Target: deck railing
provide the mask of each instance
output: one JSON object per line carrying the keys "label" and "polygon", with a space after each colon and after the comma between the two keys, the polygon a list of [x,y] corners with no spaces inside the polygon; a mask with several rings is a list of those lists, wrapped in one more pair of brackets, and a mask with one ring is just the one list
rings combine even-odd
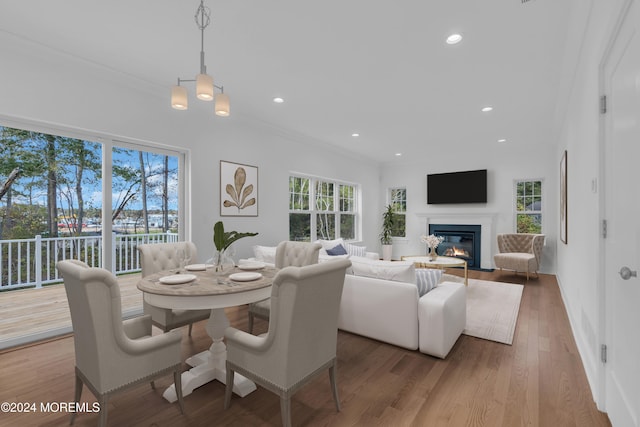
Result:
{"label": "deck railing", "polygon": [[[102,236],[90,236],[43,238],[38,235],[31,239],[0,240],[0,291],[5,290],[32,287],[39,288],[43,285],[62,281],[55,267],[56,262],[68,259],[78,259],[93,267],[103,267]],[[111,269],[115,274],[119,274],[140,271],[139,257],[137,248],[139,244],[174,242],[178,241],[178,235],[174,233],[165,233],[139,234],[112,234],[112,264]]]}

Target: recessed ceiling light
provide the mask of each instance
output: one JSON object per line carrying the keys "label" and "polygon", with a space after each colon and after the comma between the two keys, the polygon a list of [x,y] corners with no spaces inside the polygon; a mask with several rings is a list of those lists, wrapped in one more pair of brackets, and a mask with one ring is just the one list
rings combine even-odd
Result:
{"label": "recessed ceiling light", "polygon": [[489,106],[486,106],[481,109],[482,112],[489,112],[493,110],[493,107]]}
{"label": "recessed ceiling light", "polygon": [[457,33],[456,33],[449,35],[446,40],[446,43],[451,45],[456,44],[457,44],[462,41],[462,35]]}
{"label": "recessed ceiling light", "polygon": [[274,99],[273,97],[273,102],[276,103],[283,103],[284,101],[284,99],[280,97],[275,97]]}
{"label": "recessed ceiling light", "polygon": [[359,137],[361,135],[358,133],[352,133],[351,136],[355,138],[355,137]]}
{"label": "recessed ceiling light", "polygon": [[402,153],[395,153],[395,156],[400,157],[398,156],[402,156]]}
{"label": "recessed ceiling light", "polygon": [[506,139],[500,139],[497,141],[501,143],[506,142]]}

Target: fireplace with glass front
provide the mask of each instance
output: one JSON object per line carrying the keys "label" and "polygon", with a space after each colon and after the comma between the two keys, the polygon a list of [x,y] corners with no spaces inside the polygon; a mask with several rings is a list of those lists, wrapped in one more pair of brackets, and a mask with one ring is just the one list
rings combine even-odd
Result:
{"label": "fireplace with glass front", "polygon": [[481,270],[481,225],[453,224],[429,224],[429,234],[433,234],[444,238],[442,242],[437,248],[438,255],[459,258],[466,260],[469,269]]}

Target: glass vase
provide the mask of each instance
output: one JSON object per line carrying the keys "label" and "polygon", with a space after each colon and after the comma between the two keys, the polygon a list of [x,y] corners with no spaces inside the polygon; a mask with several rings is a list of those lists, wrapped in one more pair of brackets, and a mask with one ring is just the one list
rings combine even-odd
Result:
{"label": "glass vase", "polygon": [[214,250],[212,261],[216,272],[222,272],[231,268],[235,267],[235,263],[233,259],[235,252],[230,246],[226,249],[221,251]]}
{"label": "glass vase", "polygon": [[429,252],[428,256],[430,261],[434,261],[437,259],[438,255],[436,249],[438,249],[434,246],[431,246]]}

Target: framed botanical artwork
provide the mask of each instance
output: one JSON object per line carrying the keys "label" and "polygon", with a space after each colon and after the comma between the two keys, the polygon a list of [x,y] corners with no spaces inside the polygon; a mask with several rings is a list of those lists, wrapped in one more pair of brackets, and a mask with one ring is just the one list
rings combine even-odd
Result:
{"label": "framed botanical artwork", "polygon": [[560,238],[563,243],[567,244],[568,209],[567,208],[567,152],[566,149],[563,153],[560,164]]}
{"label": "framed botanical artwork", "polygon": [[220,161],[220,216],[258,216],[258,167],[225,161]]}

